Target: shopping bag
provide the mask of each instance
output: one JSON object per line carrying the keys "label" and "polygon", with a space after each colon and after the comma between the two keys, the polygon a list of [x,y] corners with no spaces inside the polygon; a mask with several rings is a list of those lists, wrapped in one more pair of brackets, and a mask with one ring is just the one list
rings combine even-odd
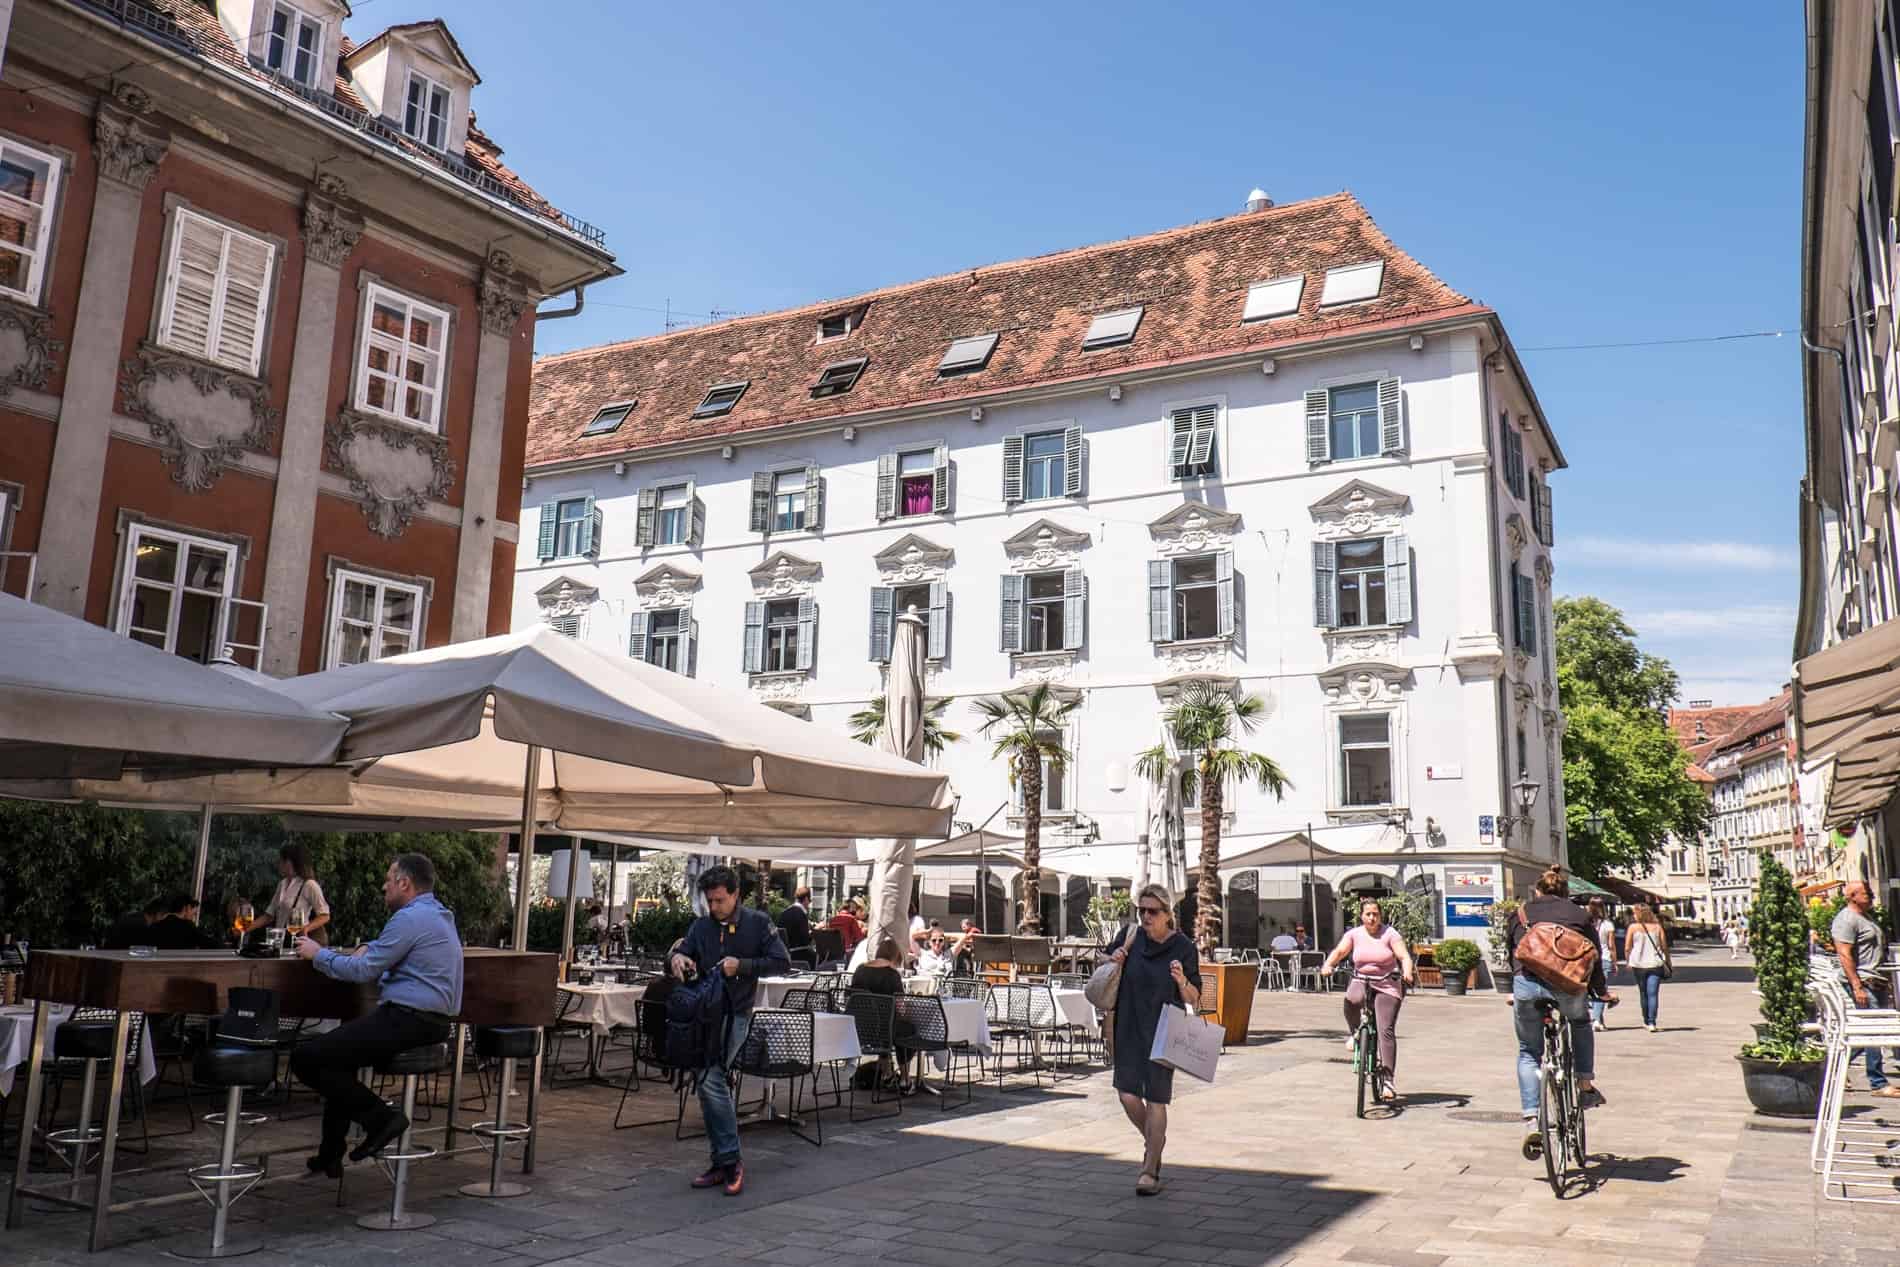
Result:
{"label": "shopping bag", "polygon": [[1203,1020],[1182,1007],[1164,1006],[1161,1011],[1150,1055],[1151,1061],[1209,1083],[1213,1082],[1224,1033],[1221,1027]]}

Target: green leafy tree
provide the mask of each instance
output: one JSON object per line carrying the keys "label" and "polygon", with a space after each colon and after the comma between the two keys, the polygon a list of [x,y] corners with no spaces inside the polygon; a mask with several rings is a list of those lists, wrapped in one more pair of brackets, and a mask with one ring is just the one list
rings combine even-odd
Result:
{"label": "green leafy tree", "polygon": [[[1666,723],[1665,709],[1679,690],[1677,676],[1666,660],[1642,652],[1621,613],[1598,598],[1557,599],[1555,646],[1560,702],[1565,716],[1564,785],[1570,864],[1575,873],[1593,881],[1616,869],[1640,875],[1652,866],[1668,835],[1695,841],[1706,829],[1710,812],[1707,794],[1687,774],[1688,758]],[[1603,817],[1600,833],[1587,829],[1593,812]]]}
{"label": "green leafy tree", "polygon": [[1808,917],[1787,869],[1770,856],[1762,856],[1758,894],[1749,911],[1749,933],[1761,1002],[1760,1011],[1767,1028],[1764,1041],[1743,1048],[1744,1055],[1773,1060],[1817,1060],[1821,1053],[1808,1043],[1801,1031],[1807,1012]]}
{"label": "green leafy tree", "polygon": [[[948,697],[925,701],[923,721],[924,751],[927,759],[939,756],[949,744],[960,742],[963,736],[943,725],[942,717],[951,701]],[[878,695],[869,701],[865,707],[850,715],[848,722],[853,739],[868,745],[876,745],[883,736],[886,711],[886,696]]]}
{"label": "green leafy tree", "polygon": [[141,908],[150,899],[189,888],[192,851],[178,844],[150,838],[145,815],[135,811],[108,809],[96,805],[0,801],[0,930],[43,947],[72,947],[96,941],[115,920]]}
{"label": "green leafy tree", "polygon": [[[1434,927],[1433,913],[1430,907],[1433,899],[1422,895],[1407,893],[1393,893],[1377,898],[1385,923],[1397,931],[1410,947],[1415,947],[1431,939]],[[1360,924],[1362,897],[1348,893],[1338,899],[1343,928],[1349,929]]]}
{"label": "green leafy tree", "polygon": [[[1201,817],[1200,870],[1196,902],[1195,939],[1200,946],[1210,950],[1219,943],[1222,931],[1219,846],[1226,787],[1248,780],[1280,800],[1292,785],[1280,766],[1271,758],[1235,745],[1254,732],[1266,712],[1266,703],[1259,695],[1239,695],[1212,682],[1194,681],[1184,686],[1163,713],[1163,726],[1174,741],[1175,750],[1192,761],[1191,769],[1183,772],[1183,791],[1198,790]],[[1163,744],[1136,754],[1136,773],[1158,785],[1168,777],[1174,759]]]}
{"label": "green leafy tree", "polygon": [[982,720],[978,731],[993,742],[993,756],[1005,759],[1012,788],[1021,790],[1024,836],[1022,891],[1024,933],[1035,935],[1040,932],[1040,840],[1044,761],[1059,769],[1071,760],[1060,739],[1076,704],[1058,695],[1046,684],[1037,684],[1028,690],[975,700],[975,706]]}

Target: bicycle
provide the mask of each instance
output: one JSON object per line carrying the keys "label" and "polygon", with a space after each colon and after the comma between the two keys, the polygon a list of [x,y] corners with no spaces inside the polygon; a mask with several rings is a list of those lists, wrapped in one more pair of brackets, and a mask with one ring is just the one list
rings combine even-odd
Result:
{"label": "bicycle", "polygon": [[1373,985],[1377,983],[1398,978],[1400,973],[1392,972],[1376,976],[1357,976],[1355,979],[1366,982],[1366,1000],[1362,1007],[1362,1017],[1353,1039],[1353,1065],[1357,1083],[1356,1116],[1362,1119],[1366,1116],[1366,1094],[1368,1083],[1372,1084],[1375,1101],[1385,1101],[1391,1096],[1391,1082],[1388,1074],[1377,1066],[1377,1035],[1376,1014],[1372,1003]]}
{"label": "bicycle", "polygon": [[1550,1000],[1540,1000],[1538,1005],[1543,1027],[1543,1044],[1540,1068],[1539,1133],[1535,1145],[1527,1140],[1524,1151],[1527,1160],[1535,1160],[1535,1154],[1542,1154],[1549,1184],[1557,1197],[1562,1199],[1572,1166],[1581,1174],[1587,1159],[1586,1122],[1576,1078],[1570,1025]]}

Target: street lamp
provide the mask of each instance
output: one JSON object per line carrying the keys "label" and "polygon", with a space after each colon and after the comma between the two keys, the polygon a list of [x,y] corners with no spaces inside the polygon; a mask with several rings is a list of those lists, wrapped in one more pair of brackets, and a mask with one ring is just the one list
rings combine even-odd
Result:
{"label": "street lamp", "polygon": [[1593,811],[1584,819],[1584,826],[1587,833],[1593,837],[1598,837],[1602,835],[1606,820],[1604,815],[1599,811]]}
{"label": "street lamp", "polygon": [[1520,779],[1511,785],[1514,798],[1522,818],[1528,820],[1531,811],[1537,800],[1541,785],[1532,780],[1526,771],[1520,770]]}

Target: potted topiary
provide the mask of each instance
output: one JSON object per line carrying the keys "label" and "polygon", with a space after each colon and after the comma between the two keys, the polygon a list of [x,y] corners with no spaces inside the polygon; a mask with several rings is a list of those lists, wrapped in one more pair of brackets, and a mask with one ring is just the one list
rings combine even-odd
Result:
{"label": "potted topiary", "polygon": [[1473,972],[1482,954],[1474,941],[1453,938],[1440,942],[1433,948],[1435,962],[1441,970],[1445,992],[1453,996],[1463,996]]}
{"label": "potted topiary", "polygon": [[1513,990],[1514,967],[1511,961],[1507,927],[1523,904],[1515,898],[1505,898],[1494,903],[1489,914],[1489,930],[1490,952],[1489,968],[1495,991],[1509,996]]}
{"label": "potted topiary", "polygon": [[1749,927],[1764,1025],[1758,1028],[1758,1041],[1744,1046],[1737,1057],[1743,1070],[1745,1092],[1757,1111],[1765,1114],[1813,1117],[1818,1105],[1824,1053],[1800,1031],[1807,1017],[1808,915],[1785,868],[1769,856],[1762,857],[1758,896],[1749,909]]}

